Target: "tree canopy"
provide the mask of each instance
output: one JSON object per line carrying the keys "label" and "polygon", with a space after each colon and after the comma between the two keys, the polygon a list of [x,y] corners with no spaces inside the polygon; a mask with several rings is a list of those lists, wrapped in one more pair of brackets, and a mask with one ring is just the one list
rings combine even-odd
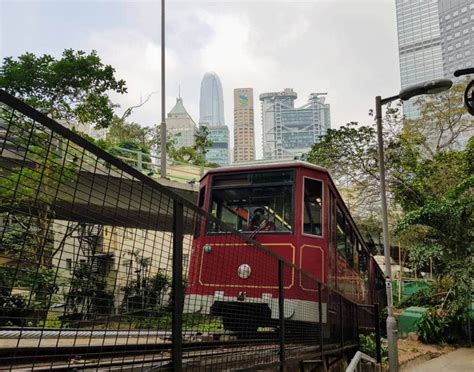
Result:
{"label": "tree canopy", "polygon": [[[474,133],[474,120],[466,114],[461,100],[465,82],[459,82],[449,91],[433,96],[423,96],[417,100],[421,115],[415,120],[404,119],[400,114],[397,106],[388,107],[384,119],[384,139],[386,174],[392,241],[400,241],[408,250],[409,264],[415,270],[427,270],[430,264],[438,279],[425,294],[418,296],[419,301],[412,301],[408,305],[432,306],[426,322],[441,322],[440,316],[446,317],[444,330],[450,329],[462,317],[470,298],[471,279],[474,275],[474,218],[474,137],[468,138]],[[380,235],[380,201],[376,131],[374,125],[360,125],[356,123],[350,123],[340,128],[329,130],[311,150],[308,159],[312,162],[329,168],[352,213],[365,232],[377,239]]]}
{"label": "tree canopy", "polygon": [[114,106],[109,97],[109,93],[113,92],[123,94],[127,92],[125,80],[116,79],[114,67],[103,64],[96,51],[89,53],[79,50],[66,49],[59,59],[47,54],[40,56],[30,53],[26,53],[16,58],[10,57],[4,58],[0,71],[0,87],[41,111],[53,119],[69,123],[87,123],[100,128],[108,127],[114,116]]}

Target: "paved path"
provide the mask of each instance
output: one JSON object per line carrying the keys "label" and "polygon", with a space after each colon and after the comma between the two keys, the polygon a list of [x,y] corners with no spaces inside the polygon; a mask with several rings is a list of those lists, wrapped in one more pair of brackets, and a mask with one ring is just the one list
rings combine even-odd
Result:
{"label": "paved path", "polygon": [[405,372],[433,372],[437,371],[448,372],[465,372],[474,371],[474,348],[462,348],[452,352],[430,360],[422,363],[416,366],[409,367],[402,370]]}

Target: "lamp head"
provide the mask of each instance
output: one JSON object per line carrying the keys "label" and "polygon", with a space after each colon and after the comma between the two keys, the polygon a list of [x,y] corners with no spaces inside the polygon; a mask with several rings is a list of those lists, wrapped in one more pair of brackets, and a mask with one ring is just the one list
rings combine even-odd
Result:
{"label": "lamp head", "polygon": [[435,79],[432,80],[416,84],[405,88],[400,91],[399,96],[401,100],[405,101],[417,96],[425,94],[435,94],[450,89],[453,83],[450,79]]}

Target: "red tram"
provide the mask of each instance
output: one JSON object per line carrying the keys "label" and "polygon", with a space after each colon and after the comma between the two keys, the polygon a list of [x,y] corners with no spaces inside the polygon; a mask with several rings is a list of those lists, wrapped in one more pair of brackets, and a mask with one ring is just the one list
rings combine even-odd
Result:
{"label": "red tram", "polygon": [[[349,299],[359,304],[383,303],[383,275],[371,256],[366,245],[327,170],[301,160],[282,163],[236,166],[210,170],[202,179],[200,185],[199,206],[235,229],[251,237],[286,260],[314,276],[327,286],[335,289]],[[275,284],[277,272],[274,259],[262,252],[251,250],[245,242],[229,242],[225,233],[214,223],[199,223],[193,241],[184,311],[190,313],[212,314],[222,316],[225,328],[232,331],[242,330],[242,320],[251,313],[259,320],[252,322],[251,328],[272,326],[278,318],[278,288]],[[307,284],[300,273],[289,268],[284,276],[285,298],[285,317],[296,322],[314,322],[315,288]],[[323,303],[323,321],[328,322],[328,303]]]}

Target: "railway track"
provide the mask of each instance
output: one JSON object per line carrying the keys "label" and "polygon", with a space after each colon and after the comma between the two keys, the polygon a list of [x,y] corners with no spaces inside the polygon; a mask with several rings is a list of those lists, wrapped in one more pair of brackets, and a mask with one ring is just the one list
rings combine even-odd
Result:
{"label": "railway track", "polygon": [[[94,346],[85,348],[75,347],[71,349],[67,347],[45,348],[30,350],[24,348],[16,350],[15,355],[5,355],[5,350],[0,350],[0,370],[44,371],[49,370],[57,371],[76,370],[134,370],[138,368],[145,371],[162,370],[171,370],[171,343],[150,345],[116,345],[112,347]],[[242,368],[249,368],[261,365],[271,365],[279,362],[279,345],[274,338],[224,341],[183,343],[183,369],[188,370]],[[337,344],[325,345],[322,351],[319,345],[296,342],[287,344],[285,348],[286,358],[303,360],[316,355],[340,353],[342,349]],[[352,348],[357,345],[346,345],[344,349]]]}
{"label": "railway track", "polygon": [[[0,369],[21,368],[38,370],[47,369],[68,369],[72,368],[81,369],[95,368],[125,364],[150,363],[158,364],[165,369],[171,360],[171,342],[163,342],[159,343],[99,345],[73,346],[58,346],[6,348],[0,349]],[[270,345],[272,349],[278,347],[275,338],[267,339],[259,339],[198,342],[183,342],[183,358],[209,357],[229,353],[233,354],[245,348],[249,352],[249,347],[262,349]]]}

